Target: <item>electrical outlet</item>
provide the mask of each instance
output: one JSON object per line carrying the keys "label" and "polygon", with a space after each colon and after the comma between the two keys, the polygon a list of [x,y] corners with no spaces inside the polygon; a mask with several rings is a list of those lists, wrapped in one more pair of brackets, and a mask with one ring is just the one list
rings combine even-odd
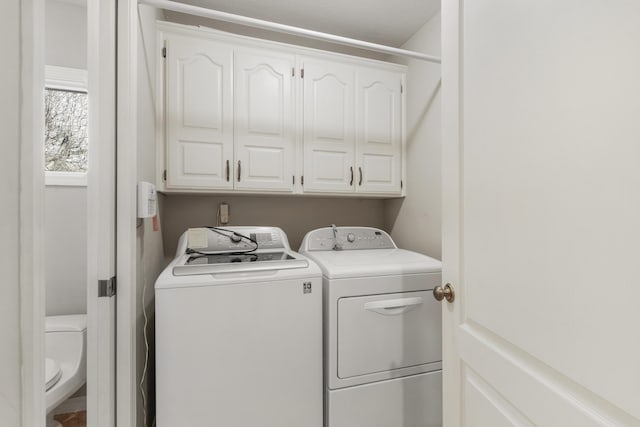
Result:
{"label": "electrical outlet", "polygon": [[219,220],[220,224],[225,225],[229,223],[229,204],[225,203],[221,203],[219,206]]}

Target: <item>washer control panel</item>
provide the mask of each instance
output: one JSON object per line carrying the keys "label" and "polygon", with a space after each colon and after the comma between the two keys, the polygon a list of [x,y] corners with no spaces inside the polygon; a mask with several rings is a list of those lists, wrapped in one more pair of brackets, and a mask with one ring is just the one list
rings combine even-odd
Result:
{"label": "washer control panel", "polygon": [[308,233],[303,240],[301,247],[301,251],[348,250],[382,249],[393,249],[397,247],[389,235],[382,230],[368,227],[327,227],[314,230]]}
{"label": "washer control panel", "polygon": [[281,229],[274,227],[216,227],[189,229],[187,233],[187,247],[191,249],[198,250],[205,252],[218,252],[241,251],[253,249],[263,250],[278,249],[290,249],[285,234]]}

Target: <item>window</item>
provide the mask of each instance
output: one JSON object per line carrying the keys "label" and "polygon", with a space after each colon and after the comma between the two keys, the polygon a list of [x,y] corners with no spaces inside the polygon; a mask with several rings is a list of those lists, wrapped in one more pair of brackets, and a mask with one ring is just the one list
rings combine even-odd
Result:
{"label": "window", "polygon": [[46,185],[72,185],[87,186],[88,152],[88,111],[87,72],[84,70],[47,66],[45,73],[45,179]]}

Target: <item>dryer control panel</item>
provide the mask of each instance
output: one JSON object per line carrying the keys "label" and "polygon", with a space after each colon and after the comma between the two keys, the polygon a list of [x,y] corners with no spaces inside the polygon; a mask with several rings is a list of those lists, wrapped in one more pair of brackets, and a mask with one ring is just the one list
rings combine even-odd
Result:
{"label": "dryer control panel", "polygon": [[385,232],[379,229],[368,227],[341,227],[334,226],[312,230],[304,238],[300,250],[302,252],[306,251],[345,250],[388,249],[395,249],[397,247],[389,235]]}

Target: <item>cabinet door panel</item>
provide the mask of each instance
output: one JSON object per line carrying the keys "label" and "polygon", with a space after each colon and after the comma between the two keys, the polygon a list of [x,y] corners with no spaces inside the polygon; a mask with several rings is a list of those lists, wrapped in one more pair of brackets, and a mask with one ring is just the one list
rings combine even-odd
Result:
{"label": "cabinet door panel", "polygon": [[235,189],[264,189],[274,191],[292,191],[295,155],[295,117],[293,111],[293,101],[292,72],[295,60],[292,56],[263,51],[245,51],[237,51],[235,58],[235,111],[236,159],[240,164],[239,179],[236,173]]}
{"label": "cabinet door panel", "polygon": [[229,47],[206,40],[175,35],[167,35],[166,82],[167,169],[167,188],[231,188],[233,184],[231,180],[227,180],[226,162],[232,160],[233,150],[233,141],[231,83],[231,65],[232,51]]}
{"label": "cabinet door panel", "polygon": [[382,70],[366,69],[358,69],[357,88],[357,139],[356,156],[359,173],[361,168],[362,179],[358,179],[357,191],[371,193],[401,193],[402,137],[402,98],[401,90],[402,78],[401,74]]}
{"label": "cabinet door panel", "polygon": [[362,173],[362,178],[358,177],[358,182],[362,181],[360,188],[364,188],[366,186],[379,185],[383,186],[387,185],[395,180],[394,174],[398,173],[396,165],[397,160],[395,156],[391,154],[364,154],[361,159],[362,163],[361,172],[359,169],[359,174]]}
{"label": "cabinet door panel", "polygon": [[199,128],[212,130],[218,132],[222,131],[222,109],[221,102],[223,98],[221,91],[223,69],[220,64],[215,63],[203,55],[199,55],[182,61],[178,69],[178,80],[182,87],[177,87],[180,104],[176,106],[182,113],[182,125],[186,128]]}
{"label": "cabinet door panel", "polygon": [[180,166],[183,176],[187,177],[192,176],[221,176],[224,172],[222,169],[222,162],[216,161],[211,161],[211,159],[222,159],[224,148],[222,144],[216,144],[185,141],[181,141],[177,164]]}
{"label": "cabinet door panel", "polygon": [[242,174],[241,181],[236,183],[236,187],[240,187],[240,183],[246,186],[256,187],[260,184],[266,188],[275,187],[279,184],[292,184],[289,182],[284,183],[285,177],[282,172],[285,170],[285,163],[289,157],[283,148],[276,147],[256,146],[244,145],[244,148],[246,160],[242,164]]}
{"label": "cabinet door panel", "polygon": [[353,181],[351,177],[351,171],[354,165],[354,144],[355,140],[354,129],[355,118],[354,109],[354,68],[336,63],[325,61],[304,59],[303,122],[305,192],[353,192]]}
{"label": "cabinet door panel", "polygon": [[[351,156],[347,156],[344,151],[333,151],[315,150],[313,153],[312,165],[314,172],[316,170],[314,183],[327,186],[341,186],[344,182],[344,170],[352,171],[352,160]],[[349,184],[352,180],[349,175]]]}

